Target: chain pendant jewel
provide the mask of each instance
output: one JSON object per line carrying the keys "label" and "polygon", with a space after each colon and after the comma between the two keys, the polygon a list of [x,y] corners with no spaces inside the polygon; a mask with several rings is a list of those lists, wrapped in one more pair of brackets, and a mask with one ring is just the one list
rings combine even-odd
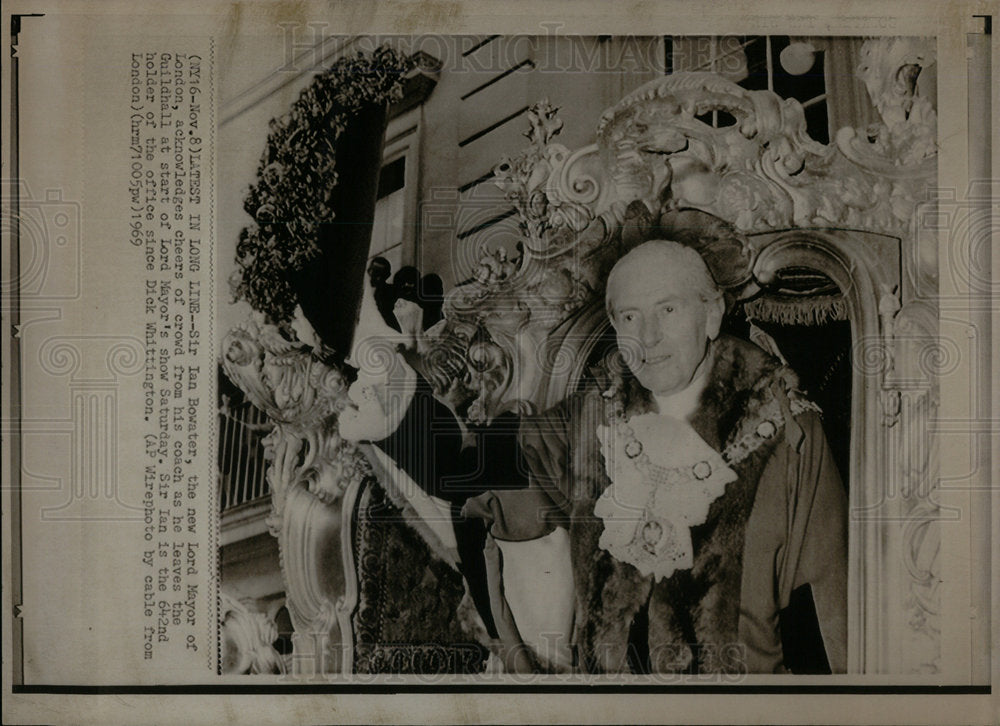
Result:
{"label": "chain pendant jewel", "polygon": [[598,428],[607,471],[614,485],[604,490],[593,511],[605,521],[599,545],[618,559],[633,565],[642,573],[661,579],[668,577],[676,570],[693,566],[693,551],[690,528],[705,521],[712,502],[724,492],[726,484],[736,479],[736,474],[726,464],[722,456],[708,445],[687,422],[656,414],[643,414],[626,421],[616,417],[611,425]]}
{"label": "chain pendant jewel", "polygon": [[[634,565],[643,575],[653,575],[657,580],[668,578],[675,570],[693,567],[691,528],[706,522],[711,504],[724,493],[727,484],[738,479],[733,468],[779,434],[786,421],[780,403],[772,396],[760,405],[753,416],[741,420],[729,443],[721,453],[709,446],[687,422],[668,416],[650,413],[627,417],[617,391],[609,390],[604,395],[608,399],[607,424],[598,426],[597,431],[607,474],[612,481],[595,503],[594,514],[602,518],[604,526],[598,545],[621,561]],[[787,399],[787,413],[794,417],[805,411],[819,412],[817,405],[793,393]]]}

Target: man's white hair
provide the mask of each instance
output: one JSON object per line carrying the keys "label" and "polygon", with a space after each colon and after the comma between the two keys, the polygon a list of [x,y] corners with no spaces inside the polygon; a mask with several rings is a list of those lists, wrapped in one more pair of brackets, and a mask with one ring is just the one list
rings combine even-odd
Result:
{"label": "man's white hair", "polygon": [[614,321],[611,295],[612,283],[626,261],[643,255],[659,257],[665,265],[681,269],[703,302],[710,302],[722,296],[722,292],[713,279],[701,255],[691,247],[671,240],[655,239],[640,244],[619,259],[610,272],[607,280],[605,301],[607,314]]}

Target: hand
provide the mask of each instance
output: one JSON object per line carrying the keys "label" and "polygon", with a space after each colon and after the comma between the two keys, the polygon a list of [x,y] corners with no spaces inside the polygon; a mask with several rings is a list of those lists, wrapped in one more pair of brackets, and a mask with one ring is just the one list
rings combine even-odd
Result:
{"label": "hand", "polygon": [[415,303],[411,301],[403,299],[399,299],[395,304],[393,312],[400,327],[401,332],[406,339],[408,345],[414,346],[422,331],[423,311],[421,307]]}

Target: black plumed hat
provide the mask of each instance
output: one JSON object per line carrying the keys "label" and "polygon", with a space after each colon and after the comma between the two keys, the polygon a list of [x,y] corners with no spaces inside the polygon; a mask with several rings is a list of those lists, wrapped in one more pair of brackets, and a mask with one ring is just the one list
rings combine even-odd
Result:
{"label": "black plumed hat", "polygon": [[658,213],[651,212],[642,200],[633,200],[626,209],[622,225],[622,245],[624,253],[647,241],[659,239],[675,241],[696,250],[704,261],[715,283],[727,293],[734,294],[752,279],[753,255],[747,238],[741,234],[728,222],[707,212],[693,208],[667,208]]}

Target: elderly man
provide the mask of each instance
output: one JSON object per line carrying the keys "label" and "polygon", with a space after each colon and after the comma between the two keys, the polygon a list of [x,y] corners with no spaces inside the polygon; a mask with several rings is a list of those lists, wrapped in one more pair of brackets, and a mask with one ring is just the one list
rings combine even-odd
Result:
{"label": "elderly man", "polygon": [[[506,646],[506,665],[517,670],[581,670],[587,672],[779,673],[793,671],[804,649],[806,672],[843,672],[846,667],[846,497],[823,433],[817,409],[797,393],[794,373],[754,345],[719,333],[726,305],[701,256],[689,246],[657,239],[639,245],[617,262],[607,282],[606,301],[623,365],[610,361],[601,384],[571,396],[554,410],[521,421],[518,445],[530,472],[530,485],[521,490],[490,492],[470,500],[464,513],[482,517],[489,527],[487,554],[493,615]],[[787,615],[791,604],[799,611],[794,629]]]}

